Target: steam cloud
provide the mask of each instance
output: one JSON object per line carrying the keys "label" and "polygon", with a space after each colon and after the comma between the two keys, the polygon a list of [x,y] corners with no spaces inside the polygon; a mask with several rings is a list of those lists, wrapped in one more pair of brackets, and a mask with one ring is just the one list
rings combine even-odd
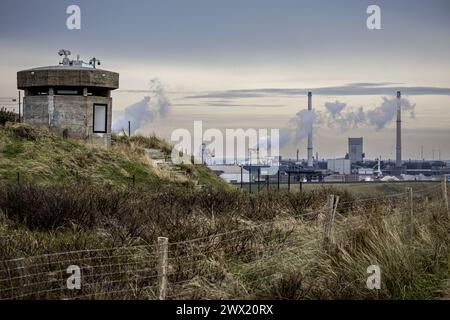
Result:
{"label": "steam cloud", "polygon": [[[397,106],[396,99],[391,99],[383,98],[384,101],[381,106],[373,110],[367,112],[367,116],[369,123],[375,126],[379,130],[383,128],[390,122],[391,122],[396,115],[397,111]],[[415,104],[411,104],[407,99],[401,99],[401,106],[403,111],[409,111],[412,118],[415,118]]]}
{"label": "steam cloud", "polygon": [[341,103],[338,101],[333,102],[327,102],[326,101],[325,106],[327,110],[333,118],[337,118],[335,117],[348,105],[345,103]]}
{"label": "steam cloud", "polygon": [[[343,132],[360,127],[374,128],[376,130],[380,130],[386,127],[392,120],[396,118],[397,110],[397,98],[389,99],[383,96],[381,104],[374,109],[365,111],[363,107],[354,108],[346,104],[338,101],[325,103],[325,112],[314,110],[313,111],[303,110],[299,111],[294,118],[290,119],[288,127],[284,132],[290,139],[283,139],[281,145],[291,141],[299,142],[307,137],[313,125],[325,125],[331,128],[338,128]],[[408,111],[411,118],[415,118],[415,109],[416,105],[411,103],[406,99],[401,99],[401,106],[403,111]]]}
{"label": "steam cloud", "polygon": [[131,134],[134,134],[136,131],[157,120],[165,118],[169,113],[171,104],[169,99],[167,98],[163,84],[157,79],[152,79],[150,82],[149,95],[144,97],[141,101],[126,107],[113,122],[113,131],[115,132],[128,131],[128,122],[131,121]]}
{"label": "steam cloud", "polygon": [[[320,123],[321,121],[320,117],[321,115],[314,111],[306,110],[301,110],[295,115],[297,116],[289,120],[289,126],[293,129],[293,133],[296,141],[300,141],[307,137],[309,133],[312,129],[313,124],[317,121]],[[292,138],[292,133],[291,136]]]}

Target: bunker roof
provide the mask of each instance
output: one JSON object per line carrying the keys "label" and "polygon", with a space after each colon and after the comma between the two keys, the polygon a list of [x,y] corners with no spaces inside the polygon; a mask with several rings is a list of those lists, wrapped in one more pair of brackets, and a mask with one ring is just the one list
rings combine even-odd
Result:
{"label": "bunker roof", "polygon": [[24,89],[36,87],[54,87],[59,86],[82,87],[93,87],[113,90],[119,88],[119,75],[118,73],[96,68],[77,65],[59,65],[57,66],[38,67],[17,72],[17,83],[18,89]]}

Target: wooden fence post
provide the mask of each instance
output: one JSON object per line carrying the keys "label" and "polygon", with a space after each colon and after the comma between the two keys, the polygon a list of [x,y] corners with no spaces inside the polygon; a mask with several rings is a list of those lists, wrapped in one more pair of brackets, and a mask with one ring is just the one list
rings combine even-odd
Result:
{"label": "wooden fence post", "polygon": [[334,244],[334,239],[332,236],[333,224],[335,219],[337,208],[339,201],[339,196],[331,195],[329,195],[328,198],[327,203],[327,207],[326,218],[324,224],[324,246],[328,252],[330,248],[330,246]]}
{"label": "wooden fence post", "polygon": [[165,300],[166,296],[167,286],[167,275],[168,253],[168,238],[164,237],[158,237],[158,272],[159,294],[159,300]]}
{"label": "wooden fence post", "polygon": [[277,190],[280,191],[280,170],[278,166],[277,179]]}
{"label": "wooden fence post", "polygon": [[17,269],[17,273],[19,274],[18,278],[21,286],[25,286],[26,281],[25,276],[25,259],[23,258],[19,258],[14,260],[16,264]]}
{"label": "wooden fence post", "polygon": [[414,221],[413,217],[414,217],[413,197],[413,189],[411,188],[407,188],[408,198],[408,209],[406,221],[406,231],[408,240],[412,240],[414,232]]}
{"label": "wooden fence post", "polygon": [[243,187],[243,165],[241,165],[240,171],[241,169],[240,174],[241,175],[240,178],[241,176],[240,180],[241,178],[240,184],[241,190]]}
{"label": "wooden fence post", "polygon": [[331,221],[332,213],[334,205],[334,195],[328,195],[327,202],[327,208],[324,223],[324,246],[328,245],[329,239],[330,241],[329,237],[331,233]]}
{"label": "wooden fence post", "polygon": [[335,196],[335,204],[333,212],[333,221],[334,221],[336,214],[338,205],[340,198],[339,196]]}

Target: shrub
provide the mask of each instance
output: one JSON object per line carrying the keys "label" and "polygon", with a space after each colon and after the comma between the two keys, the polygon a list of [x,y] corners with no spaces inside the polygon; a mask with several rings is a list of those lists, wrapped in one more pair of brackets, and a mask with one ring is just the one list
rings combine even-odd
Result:
{"label": "shrub", "polygon": [[35,141],[38,137],[40,135],[39,130],[27,124],[22,123],[18,123],[12,124],[13,123],[8,123],[5,127],[7,133],[11,136],[15,138],[23,139],[31,141]]}
{"label": "shrub", "polygon": [[3,107],[1,107],[0,110],[0,125],[4,126],[7,122],[15,122],[16,120],[16,115],[14,112],[10,111]]}

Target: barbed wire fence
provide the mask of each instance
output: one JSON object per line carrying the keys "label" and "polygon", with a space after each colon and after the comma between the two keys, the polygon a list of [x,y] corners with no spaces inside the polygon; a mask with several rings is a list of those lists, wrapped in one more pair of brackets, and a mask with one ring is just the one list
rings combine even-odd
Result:
{"label": "barbed wire fence", "polygon": [[[385,196],[364,198],[343,202],[336,196],[330,195],[323,209],[277,220],[246,226],[240,229],[199,238],[171,243],[167,238],[161,237],[156,244],[106,248],[61,252],[13,259],[0,262],[0,299],[140,299],[186,299],[205,298],[200,291],[205,283],[219,285],[249,274],[243,266],[248,265],[255,278],[246,280],[246,285],[263,282],[267,279],[280,277],[283,272],[273,272],[277,267],[297,258],[309,247],[327,251],[332,250],[337,236],[367,226],[370,222],[370,215],[346,216],[345,211],[361,204],[369,206],[373,203],[382,201],[388,204],[405,204],[401,211],[406,240],[410,241],[414,236],[414,226],[419,217],[414,211],[414,205],[419,199],[427,203],[428,197],[433,196],[443,199],[443,205],[448,209],[448,193],[446,179],[441,184],[414,190],[410,188],[402,192]],[[266,276],[258,277],[261,272],[268,272]]]}

